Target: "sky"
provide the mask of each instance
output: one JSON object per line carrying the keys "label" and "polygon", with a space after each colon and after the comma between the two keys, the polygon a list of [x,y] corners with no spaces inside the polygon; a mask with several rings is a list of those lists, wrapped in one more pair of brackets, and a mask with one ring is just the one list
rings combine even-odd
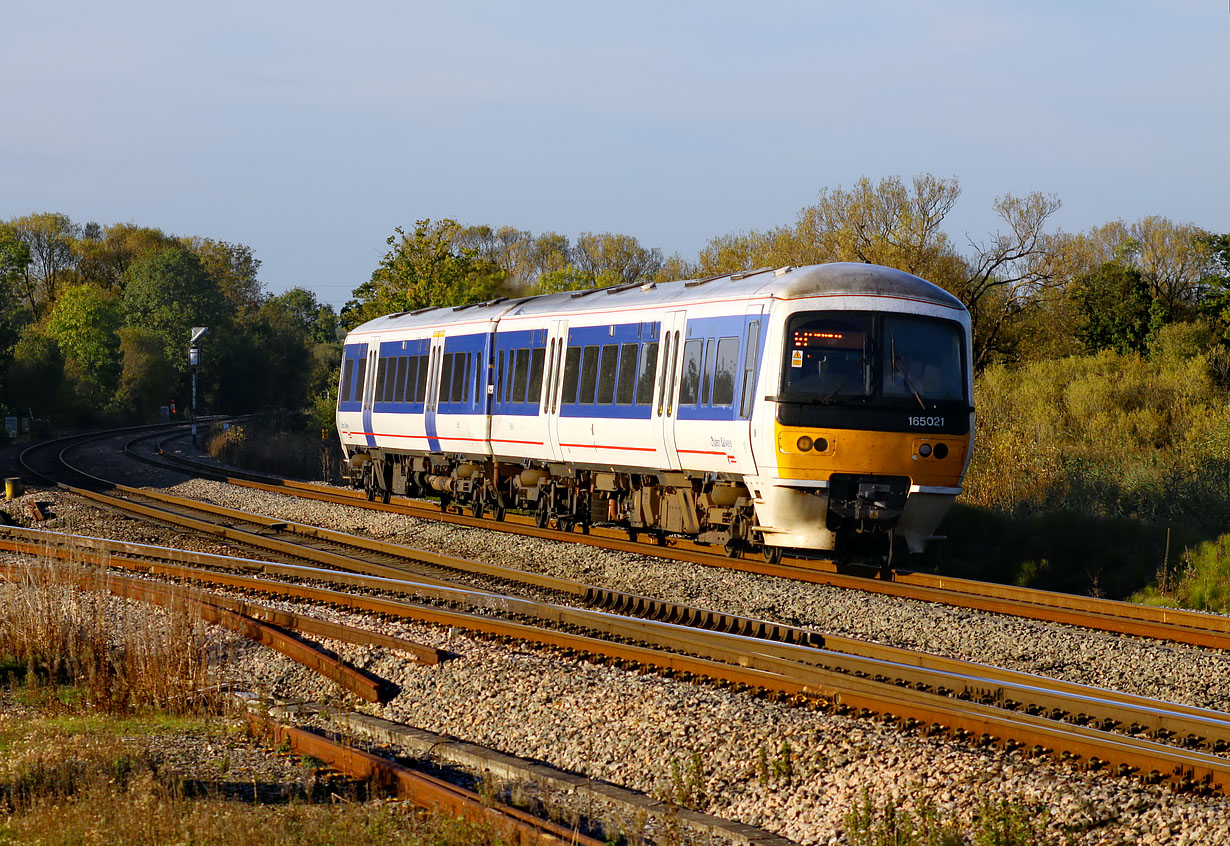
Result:
{"label": "sky", "polygon": [[1112,220],[1156,216],[1230,233],[1230,9],[1226,0],[967,2],[745,2],[383,2],[108,2],[0,0],[0,220],[43,211],[63,212],[79,223],[133,223],[175,234],[244,243],[261,259],[260,281],[271,294],[300,286],[339,308],[377,266],[395,229],[428,218],[559,233],[618,232],[690,260],[716,235],[791,224],[821,189],[924,173],[958,178],[962,195],[942,227],[960,246],[1003,228],[992,208],[996,196],[1041,191],[1063,201],[1051,228],[1076,233]]}

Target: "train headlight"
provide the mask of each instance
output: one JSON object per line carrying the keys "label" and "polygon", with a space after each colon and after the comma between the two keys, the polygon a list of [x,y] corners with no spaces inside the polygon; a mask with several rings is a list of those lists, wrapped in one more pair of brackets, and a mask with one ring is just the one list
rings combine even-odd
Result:
{"label": "train headlight", "polygon": [[932,448],[930,444],[924,443],[919,446],[918,451],[919,455],[924,458],[929,457],[932,453]]}
{"label": "train headlight", "polygon": [[943,443],[938,443],[934,449],[934,454],[937,459],[943,459],[947,456],[949,451],[947,445]]}
{"label": "train headlight", "polygon": [[813,449],[813,441],[811,437],[804,435],[799,437],[796,443],[798,449],[803,452],[807,452]]}

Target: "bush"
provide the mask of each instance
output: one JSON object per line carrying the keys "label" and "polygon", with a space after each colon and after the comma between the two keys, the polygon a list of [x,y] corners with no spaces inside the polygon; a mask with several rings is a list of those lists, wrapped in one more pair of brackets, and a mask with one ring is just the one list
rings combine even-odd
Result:
{"label": "bush", "polygon": [[1170,530],[1171,550],[1194,546],[1217,536],[1230,521],[1230,408],[1210,352],[1199,351],[1209,335],[1201,325],[1166,326],[1154,340],[1151,359],[1111,352],[1036,362],[1014,370],[998,365],[983,372],[976,384],[977,425],[973,455],[960,504],[949,519],[948,532],[959,539],[943,551],[947,566],[1019,583],[1071,590],[1099,590],[1122,597],[1143,586],[1163,564]]}

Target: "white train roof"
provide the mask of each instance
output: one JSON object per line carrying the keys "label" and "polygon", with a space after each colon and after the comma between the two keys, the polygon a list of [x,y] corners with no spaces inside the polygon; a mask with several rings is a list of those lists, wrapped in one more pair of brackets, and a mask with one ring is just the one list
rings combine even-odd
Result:
{"label": "white train roof", "polygon": [[745,299],[772,298],[784,300],[837,295],[889,297],[919,301],[965,312],[964,306],[947,291],[919,277],[893,268],[861,263],[832,263],[794,268],[762,269],[693,280],[681,280],[662,283],[633,283],[517,298],[504,298],[468,306],[424,309],[387,315],[365,322],[351,331],[356,335],[451,324],[482,322],[509,316],[555,315],[654,306],[669,307],[717,299]]}

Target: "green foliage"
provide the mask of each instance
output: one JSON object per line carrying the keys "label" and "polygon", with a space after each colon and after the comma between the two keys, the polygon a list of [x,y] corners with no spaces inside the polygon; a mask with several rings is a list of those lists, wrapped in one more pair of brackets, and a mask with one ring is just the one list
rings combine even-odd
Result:
{"label": "green foliage", "polygon": [[1198,352],[1201,327],[1175,325],[1158,332],[1151,359],[1105,351],[1097,355],[1036,362],[1016,369],[992,366],[976,380],[977,433],[961,502],[975,508],[951,515],[964,528],[958,533],[950,520],[949,535],[962,535],[972,545],[952,544],[944,555],[998,563],[1001,577],[1029,583],[1089,591],[1095,584],[1119,597],[1135,589],[1162,563],[1165,529],[1172,526],[1179,544],[1217,535],[1230,521],[1230,411],[1225,390],[1216,383],[1208,352]]}
{"label": "green foliage", "polygon": [[209,275],[195,254],[181,247],[168,247],[140,257],[129,268],[122,302],[126,326],[150,330],[162,339],[166,358],[181,375],[188,372],[187,352],[191,326],[219,327],[229,319],[230,313],[227,301],[218,285]]}
{"label": "green foliage", "polygon": [[455,221],[447,219],[435,222],[425,219],[417,221],[414,233],[408,236],[400,227],[386,240],[390,248],[369,280],[354,291],[354,297],[342,311],[349,326],[383,315],[432,307],[455,306],[478,302],[498,296],[508,275],[492,259],[481,257],[475,248],[457,245],[464,229]]}
{"label": "green foliage", "polygon": [[46,325],[47,334],[56,341],[64,357],[67,371],[77,394],[87,399],[92,407],[102,408],[115,393],[120,373],[120,347],[118,333],[122,320],[118,297],[92,285],[77,285],[65,290],[53,306]]}
{"label": "green foliage", "polygon": [[8,373],[7,388],[9,406],[20,414],[29,413],[36,417],[48,416],[61,407],[65,392],[64,360],[56,342],[35,326],[28,326],[23,331],[13,350],[13,361]]}
{"label": "green foliage", "polygon": [[879,805],[864,791],[862,801],[845,818],[845,833],[851,846],[1040,846],[1052,842],[1048,837],[1049,814],[1045,809],[1007,801],[987,801],[981,804],[974,819],[967,825],[955,817],[941,813],[930,800],[924,799],[914,811],[900,808],[892,798]]}
{"label": "green foliage", "polygon": [[1230,534],[1224,534],[1219,537],[1199,544],[1182,552],[1177,566],[1173,569],[1164,565],[1155,584],[1149,586],[1131,597],[1133,601],[1159,605],[1169,605],[1221,613],[1230,613]]}
{"label": "green foliage", "polygon": [[1079,318],[1075,333],[1087,352],[1095,353],[1105,348],[1124,353],[1144,351],[1154,316],[1153,310],[1154,302],[1140,270],[1114,262],[1107,262],[1076,280],[1069,290],[1069,296],[1074,300]]}
{"label": "green foliage", "polygon": [[[175,366],[168,360],[164,338],[153,330],[136,327],[127,327],[119,331],[121,363],[119,387],[111,407],[114,412],[129,419],[149,420],[159,407],[176,395],[179,378]],[[188,403],[185,396],[180,402],[182,414],[188,411]]]}

